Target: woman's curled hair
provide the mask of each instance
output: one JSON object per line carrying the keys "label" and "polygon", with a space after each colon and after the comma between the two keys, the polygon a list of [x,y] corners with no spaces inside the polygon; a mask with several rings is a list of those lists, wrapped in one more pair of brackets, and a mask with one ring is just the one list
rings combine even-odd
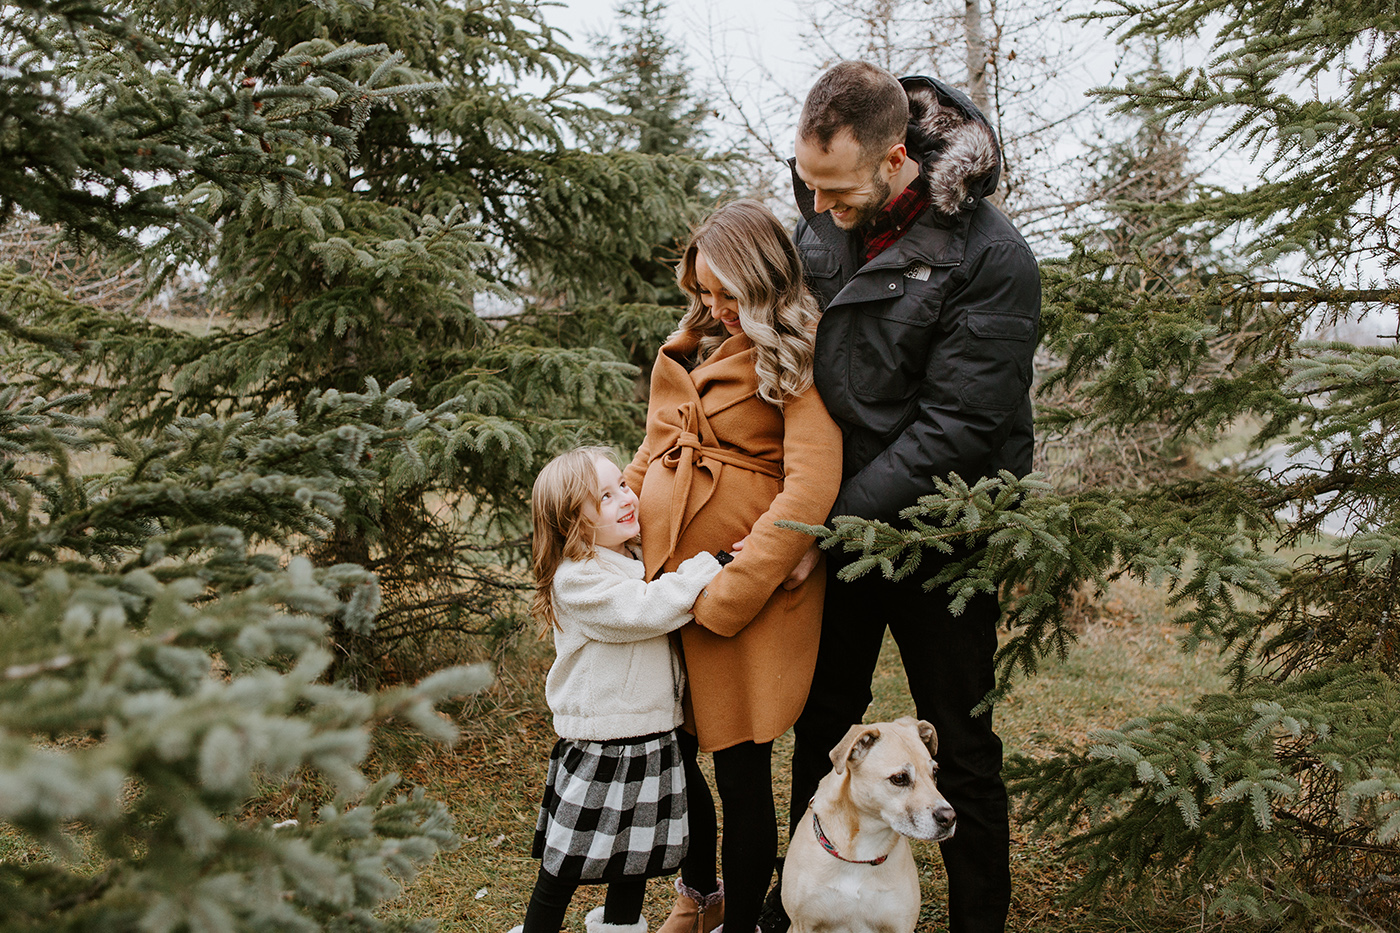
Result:
{"label": "woman's curled hair", "polygon": [[755,346],[755,365],[760,397],[781,409],[787,398],[801,394],[811,387],[816,327],[820,314],[816,301],[804,285],[800,256],[788,233],[770,210],[754,199],[742,199],[723,204],[694,230],[677,270],[677,282],[688,297],[688,307],[672,339],[687,333],[700,335],[698,361],[704,361],[729,336],[702,301],[695,271],[696,255],[702,252],[713,273],[737,301],[740,326]]}

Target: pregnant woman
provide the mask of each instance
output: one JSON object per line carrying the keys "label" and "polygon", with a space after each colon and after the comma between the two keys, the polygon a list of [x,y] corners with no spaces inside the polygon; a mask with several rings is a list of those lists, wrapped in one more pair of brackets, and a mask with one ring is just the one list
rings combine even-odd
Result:
{"label": "pregnant woman", "polygon": [[[680,896],[661,933],[708,933],[723,920],[729,933],[753,932],[776,858],[777,834],[770,766],[772,741],[794,724],[808,694],[818,646],[825,576],[819,569],[791,590],[783,586],[813,542],[809,536],[775,526],[782,519],[818,525],[826,520],[841,480],[841,435],[812,384],[817,305],[804,287],[799,256],[777,218],[757,201],[739,200],[720,207],[691,236],[677,274],[690,303],[678,329],[661,348],[653,372],[645,441],[624,476],[639,497],[644,559],[648,580],[700,552],[728,549],[742,541],[732,563],[696,600],[693,620],[679,632],[687,676],[685,729],[680,735],[689,793],[690,845],[677,886]],[[698,751],[711,752],[725,826],[721,860],[727,891],[716,876],[717,833],[714,803],[697,763]]]}

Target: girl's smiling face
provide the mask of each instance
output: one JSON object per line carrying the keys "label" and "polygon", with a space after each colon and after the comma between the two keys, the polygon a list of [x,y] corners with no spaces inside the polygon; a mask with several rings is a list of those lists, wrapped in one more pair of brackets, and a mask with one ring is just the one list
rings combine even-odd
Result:
{"label": "girl's smiling face", "polygon": [[709,309],[713,318],[721,323],[730,336],[742,333],[736,297],[730,294],[711,267],[703,251],[697,251],[694,260],[694,269],[696,284],[702,304]]}
{"label": "girl's smiling face", "polygon": [[585,516],[594,526],[594,544],[628,556],[625,544],[640,533],[636,494],[628,488],[618,467],[611,460],[601,456],[594,461],[598,481],[598,508],[585,507]]}

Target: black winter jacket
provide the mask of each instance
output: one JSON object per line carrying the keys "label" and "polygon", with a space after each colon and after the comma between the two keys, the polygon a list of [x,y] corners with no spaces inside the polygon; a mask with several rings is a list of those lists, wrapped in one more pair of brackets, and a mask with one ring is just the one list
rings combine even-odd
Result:
{"label": "black winter jacket", "polygon": [[900,511],[934,489],[933,478],[955,473],[970,482],[1006,469],[1019,476],[1030,471],[1033,442],[1030,388],[1040,309],[1040,279],[1034,255],[1009,220],[984,198],[996,190],[1002,160],[992,127],[964,94],[930,77],[902,78],[912,106],[907,144],[929,178],[933,201],[904,236],[866,264],[857,239],[836,226],[827,213],[813,213],[813,196],[793,171],[794,191],[803,216],[794,233],[809,284],[824,311],[817,336],[814,380],[844,439],[844,482],[831,514],[894,521]]}

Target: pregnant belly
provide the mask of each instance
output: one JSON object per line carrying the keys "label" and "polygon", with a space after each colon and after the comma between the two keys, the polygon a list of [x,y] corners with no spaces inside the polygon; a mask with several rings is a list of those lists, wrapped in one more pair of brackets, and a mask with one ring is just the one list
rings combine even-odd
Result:
{"label": "pregnant belly", "polygon": [[782,488],[782,480],[727,466],[712,489],[694,489],[698,484],[693,482],[691,498],[678,502],[672,471],[653,477],[650,472],[644,484],[640,508],[640,520],[644,547],[649,553],[668,544],[673,533],[677,540],[666,561],[667,569],[700,551],[727,550],[736,542],[748,535]]}

